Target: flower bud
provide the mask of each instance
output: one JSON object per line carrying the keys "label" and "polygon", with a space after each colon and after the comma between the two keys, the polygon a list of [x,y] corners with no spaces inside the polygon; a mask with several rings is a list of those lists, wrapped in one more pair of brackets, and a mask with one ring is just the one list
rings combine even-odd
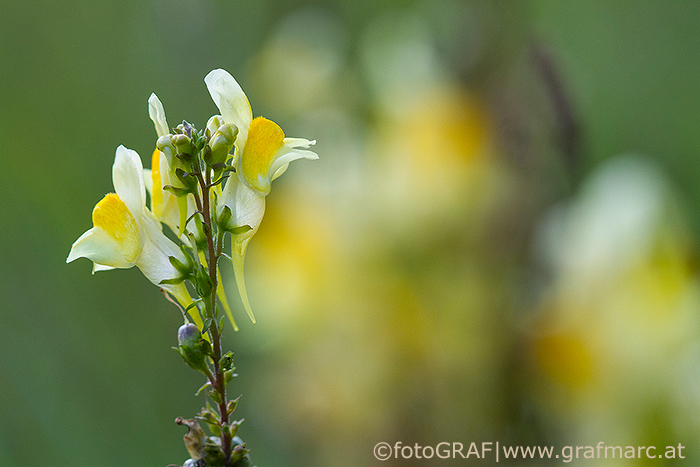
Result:
{"label": "flower bud", "polygon": [[194,323],[188,323],[181,326],[178,330],[178,345],[181,347],[186,346],[193,347],[197,345],[202,336],[200,330]]}
{"label": "flower bud", "polygon": [[213,115],[208,121],[206,126],[208,135],[210,137],[215,134],[220,126],[225,124],[223,117],[219,115]]}
{"label": "flower bud", "polygon": [[171,138],[172,143],[176,150],[176,154],[183,154],[192,155],[196,152],[191,139],[187,135],[183,134],[179,134],[177,135],[173,135]]}
{"label": "flower bud", "polygon": [[158,138],[156,145],[157,149],[164,153],[168,162],[168,167],[172,166],[173,159],[177,153],[177,151],[171,140],[172,136],[171,134],[167,134]]}
{"label": "flower bud", "polygon": [[218,164],[224,163],[233,147],[238,133],[238,129],[235,125],[223,124],[216,131],[213,135],[210,141],[211,155],[209,162],[211,166]]}
{"label": "flower bud", "polygon": [[185,362],[192,368],[206,374],[209,370],[206,363],[206,357],[208,353],[209,346],[208,342],[203,339],[200,331],[196,324],[188,323],[181,326],[178,330],[178,347],[174,349],[179,353]]}

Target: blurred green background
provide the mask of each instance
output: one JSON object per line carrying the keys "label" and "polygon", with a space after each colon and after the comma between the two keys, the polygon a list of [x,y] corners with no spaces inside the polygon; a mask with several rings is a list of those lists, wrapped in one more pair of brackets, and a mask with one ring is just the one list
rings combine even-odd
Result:
{"label": "blurred green background", "polygon": [[136,269],[91,274],[88,260],[64,264],[72,242],[90,226],[90,210],[111,188],[111,164],[118,144],[139,151],[147,168],[156,135],[146,109],[149,94],[156,91],[173,125],[184,118],[201,128],[216,110],[202,81],[207,72],[221,66],[233,74],[247,93],[255,113],[276,120],[288,135],[316,139],[319,162],[298,161],[274,185],[265,218],[247,253],[247,281],[258,324],[248,322],[232,286],[230,295],[241,330],[224,336],[239,372],[229,394],[244,394],[235,415],[247,419],[240,430],[258,466],[489,465],[495,460],[376,460],[371,451],[377,442],[432,445],[445,441],[541,445],[685,445],[685,459],[583,460],[598,465],[697,465],[700,460],[700,284],[698,276],[698,241],[700,237],[700,4],[692,1],[554,1],[502,2],[442,0],[325,1],[43,1],[0,2],[0,161],[0,253],[0,466],[163,466],[187,459],[175,416],[193,417],[204,401],[193,396],[201,381],[172,350],[182,317]]}

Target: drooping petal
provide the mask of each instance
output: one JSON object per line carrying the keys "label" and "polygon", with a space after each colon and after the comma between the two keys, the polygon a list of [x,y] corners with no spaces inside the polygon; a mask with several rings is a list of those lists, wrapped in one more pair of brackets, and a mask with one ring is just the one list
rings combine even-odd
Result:
{"label": "drooping petal", "polygon": [[159,137],[170,133],[169,126],[168,126],[163,106],[161,102],[158,98],[155,93],[152,93],[149,98],[148,102],[149,108],[149,116],[153,122],[157,133]]}
{"label": "drooping petal", "polygon": [[[283,141],[283,148],[296,149],[307,149],[311,146],[316,144],[316,140],[310,140],[302,138],[295,138],[285,137]],[[289,165],[289,161],[275,170],[271,179],[274,180],[283,174],[287,169]],[[303,157],[309,159],[318,159],[318,155],[310,151],[308,152],[311,153]]]}
{"label": "drooping petal", "polygon": [[215,69],[208,74],[204,79],[210,94],[226,123],[237,125],[239,131],[235,146],[240,151],[246,140],[249,126],[252,120],[252,112],[249,101],[240,86],[232,76],[226,71],[222,69]]}
{"label": "drooping petal", "polygon": [[256,321],[249,302],[245,285],[244,274],[244,260],[248,244],[253,236],[257,231],[263,218],[265,207],[265,197],[241,182],[238,177],[232,175],[227,182],[217,206],[217,214],[220,219],[225,206],[230,210],[230,216],[225,227],[231,232],[232,242],[232,262],[238,291],[244,306],[252,322]]}
{"label": "drooping petal", "polygon": [[233,268],[238,291],[245,309],[252,323],[257,323],[251,307],[247,294],[244,277],[245,248],[242,254],[238,254],[237,252],[233,252],[231,259],[232,259]]}
{"label": "drooping petal", "polygon": [[80,257],[85,257],[97,264],[113,268],[129,268],[134,266],[141,251],[141,237],[137,222],[122,199],[117,194],[107,194],[93,209],[92,217],[94,227],[82,234],[72,247],[66,262],[70,262]]}
{"label": "drooping petal", "polygon": [[270,181],[274,180],[284,173],[287,170],[289,163],[295,160],[301,159],[318,160],[318,155],[312,151],[300,149],[293,149],[283,146],[279,152],[275,155],[274,159],[269,171],[270,177]]}
{"label": "drooping petal", "polygon": [[218,266],[217,267],[217,295],[228,318],[235,332],[239,330],[232,313],[225,291]]}
{"label": "drooping petal", "polygon": [[114,187],[117,194],[123,201],[137,220],[141,217],[141,212],[145,207],[146,196],[143,178],[143,166],[139,155],[135,151],[125,148],[122,144],[116,149],[115,159],[112,170]]}

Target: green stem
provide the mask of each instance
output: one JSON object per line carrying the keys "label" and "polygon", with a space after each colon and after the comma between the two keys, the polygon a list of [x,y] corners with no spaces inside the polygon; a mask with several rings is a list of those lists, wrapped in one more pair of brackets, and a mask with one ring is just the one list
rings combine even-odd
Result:
{"label": "green stem", "polygon": [[218,283],[217,276],[217,265],[222,249],[222,235],[217,234],[216,246],[214,240],[214,228],[212,220],[212,208],[210,204],[211,174],[207,169],[203,178],[201,171],[196,174],[202,191],[201,208],[207,245],[207,259],[208,271],[212,286],[210,296],[205,298],[205,305],[207,312],[207,316],[213,320],[209,330],[213,348],[214,378],[211,382],[214,390],[219,393],[221,401],[218,405],[219,413],[219,425],[221,429],[221,447],[225,458],[228,463],[232,450],[232,440],[227,429],[229,424],[229,419],[227,407],[226,386],[225,376],[219,364],[222,355],[221,344],[221,335],[216,317],[216,292]]}

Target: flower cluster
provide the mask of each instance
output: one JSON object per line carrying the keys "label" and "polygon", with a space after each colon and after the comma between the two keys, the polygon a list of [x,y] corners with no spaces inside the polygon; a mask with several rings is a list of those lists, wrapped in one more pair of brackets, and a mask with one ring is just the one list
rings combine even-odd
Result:
{"label": "flower cluster", "polygon": [[[290,162],[301,158],[318,159],[317,155],[309,149],[316,141],[286,137],[278,125],[263,117],[254,118],[247,98],[234,78],[219,68],[206,75],[205,82],[220,112],[209,119],[204,129],[198,130],[186,120],[170,131],[162,104],[154,93],[149,98],[149,114],[154,123],[158,136],[150,170],[144,169],[139,154],[121,145],[117,148],[113,169],[114,193],[107,194],[95,207],[92,214],[93,227],[80,236],[72,246],[67,262],[83,257],[90,259],[96,271],[137,266],[149,280],[175,298],[182,307],[185,323],[178,331],[178,352],[187,365],[205,375],[207,380],[198,393],[205,390],[210,401],[194,419],[177,418],[176,423],[189,427],[184,439],[190,457],[184,466],[236,467],[249,466],[248,450],[237,434],[241,422],[230,419],[239,399],[227,400],[226,387],[234,376],[233,353],[222,351],[223,318],[219,308],[226,312],[233,326],[237,328],[222,286],[218,264],[221,257],[231,259],[240,297],[251,320],[255,320],[247,295],[244,280],[244,261],[248,243],[260,227],[272,181],[286,171]],[[226,233],[231,237],[231,255],[223,253]],[[206,422],[213,436],[206,436],[197,420]],[[163,232],[163,223],[173,232],[169,237]],[[146,205],[148,192],[150,196],[150,208]]]}
{"label": "flower cluster", "polygon": [[[318,155],[308,149],[315,141],[286,137],[278,125],[263,117],[253,118],[249,101],[236,80],[224,69],[215,69],[206,76],[205,83],[221,114],[211,117],[202,132],[185,122],[170,131],[161,102],[154,93],[149,98],[149,114],[154,123],[158,137],[150,171],[143,168],[139,154],[121,145],[117,148],[113,169],[114,193],[107,194],[95,207],[92,214],[93,226],[73,243],[67,263],[84,256],[94,263],[93,271],[137,266],[150,281],[168,292],[184,307],[192,308],[195,302],[185,284],[189,280],[200,299],[208,295],[206,288],[216,281],[219,300],[236,328],[220,280],[205,275],[202,264],[218,258],[216,248],[211,259],[205,243],[207,234],[213,235],[220,249],[225,231],[231,235],[231,258],[240,297],[251,320],[255,320],[246,292],[243,265],[248,244],[260,225],[265,209],[265,197],[270,193],[271,182],[286,170],[290,162],[300,158],[317,159]],[[162,224],[167,225],[182,242],[179,246],[163,233]],[[201,328],[203,323],[198,313],[190,313]],[[150,210],[146,203],[146,190],[150,195]]]}

